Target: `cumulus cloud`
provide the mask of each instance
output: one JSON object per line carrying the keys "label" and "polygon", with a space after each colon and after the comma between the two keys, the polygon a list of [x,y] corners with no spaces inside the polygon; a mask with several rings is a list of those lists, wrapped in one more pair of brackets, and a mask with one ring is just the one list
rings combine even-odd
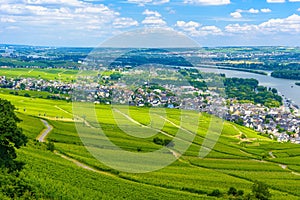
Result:
{"label": "cumulus cloud", "polygon": [[268,3],[284,3],[286,1],[284,0],[267,0]]}
{"label": "cumulus cloud", "polygon": [[162,27],[166,25],[166,23],[162,18],[161,14],[159,12],[155,11],[153,11],[146,9],[143,13],[143,15],[146,15],[145,19],[141,22],[142,24],[146,26],[157,27]]}
{"label": "cumulus cloud", "polygon": [[236,12],[243,13],[247,13],[256,14],[260,12],[258,9],[251,8],[247,10],[237,9]]}
{"label": "cumulus cloud", "polygon": [[294,14],[286,18],[280,19],[282,18],[273,19],[267,20],[269,21],[264,22],[259,25],[260,29],[264,32],[280,32],[295,33],[299,33],[300,31],[300,16],[296,14]]}
{"label": "cumulus cloud", "polygon": [[259,13],[259,10],[251,8],[252,9],[250,9],[247,11],[245,11],[253,14]]}
{"label": "cumulus cloud", "polygon": [[243,18],[242,17],[241,13],[236,11],[237,12],[230,13],[230,16],[237,19],[239,18]]}
{"label": "cumulus cloud", "polygon": [[128,3],[132,3],[137,4],[140,6],[144,6],[148,4],[157,5],[164,4],[169,2],[169,0],[127,0]]}
{"label": "cumulus cloud", "polygon": [[76,6],[80,6],[84,4],[85,3],[77,0],[25,0],[23,1],[27,4],[36,5],[63,5]]}
{"label": "cumulus cloud", "polygon": [[239,33],[237,34],[244,33],[255,34],[259,33],[268,35],[271,34],[281,33],[298,34],[300,33],[300,16],[296,14],[294,14],[286,18],[283,18],[271,19],[265,22],[261,23],[257,25],[253,24],[242,24],[244,25],[236,24],[230,24],[225,27],[225,31],[229,33]]}
{"label": "cumulus cloud", "polygon": [[267,8],[264,8],[259,10],[263,13],[268,13],[272,12],[271,9]]}
{"label": "cumulus cloud", "polygon": [[118,18],[114,20],[113,25],[116,28],[125,28],[133,26],[137,26],[140,24],[137,21],[131,18],[127,18],[121,17],[123,18]]}
{"label": "cumulus cloud", "polygon": [[186,22],[184,21],[177,21],[175,25],[175,26],[192,36],[194,36],[198,34],[198,29],[201,25],[200,23],[193,21]]}
{"label": "cumulus cloud", "polygon": [[231,3],[230,0],[184,0],[184,3],[188,4],[192,4],[207,5],[217,6],[220,5],[226,5]]}
{"label": "cumulus cloud", "polygon": [[[63,43],[73,45],[73,41],[76,45],[80,43],[90,45],[86,43],[92,41],[100,42],[96,39],[112,36],[113,31],[139,25],[137,21],[127,17],[122,17],[120,13],[101,3],[96,4],[92,2],[77,0],[0,0],[0,19],[1,27],[5,33],[6,41],[12,40],[14,34],[19,36],[13,41],[20,42],[26,41],[26,43],[38,44],[59,42],[58,40],[67,41]],[[13,32],[13,30],[6,27],[11,27],[12,22],[14,27],[18,27],[18,33]],[[86,37],[93,38],[87,40]]]}
{"label": "cumulus cloud", "polygon": [[258,14],[260,12],[264,13],[271,12],[271,10],[267,8],[263,9],[259,9],[261,10],[257,9],[251,8],[247,10],[238,9],[234,12],[230,13],[230,16],[236,19],[242,18],[242,13]]}
{"label": "cumulus cloud", "polygon": [[[63,5],[68,1],[64,0],[37,0],[35,1],[31,0],[27,0],[27,3],[23,3],[13,4],[14,3],[0,5],[0,14],[4,14],[16,19],[16,21],[20,22],[29,21],[34,17],[38,17],[39,22],[42,23],[46,22],[50,19],[54,20],[57,19],[64,19],[68,21],[58,21],[55,23],[72,23],[72,21],[78,23],[80,22],[85,23],[89,22],[90,20],[97,21],[100,23],[108,23],[119,15],[119,13],[112,10],[106,6],[102,4],[93,4],[80,2],[76,3],[75,0],[69,1],[76,6],[72,7]],[[44,3],[61,3],[61,6],[45,6]]]}
{"label": "cumulus cloud", "polygon": [[161,14],[156,11],[152,11],[147,9],[141,14],[146,15],[152,15],[156,17],[161,17]]}
{"label": "cumulus cloud", "polygon": [[215,26],[203,26],[202,28],[201,26],[200,33],[203,35],[221,35],[223,34],[221,29]]}
{"label": "cumulus cloud", "polygon": [[203,26],[199,23],[194,21],[184,22],[186,21],[177,21],[175,25],[175,27],[179,28],[180,30],[189,35],[192,36],[198,37],[199,36],[216,35],[220,35],[222,34],[222,30],[219,28],[215,26]]}
{"label": "cumulus cloud", "polygon": [[255,25],[243,24],[245,25],[235,24],[230,24],[225,27],[225,31],[229,33],[247,33],[252,32],[258,30],[258,27]]}

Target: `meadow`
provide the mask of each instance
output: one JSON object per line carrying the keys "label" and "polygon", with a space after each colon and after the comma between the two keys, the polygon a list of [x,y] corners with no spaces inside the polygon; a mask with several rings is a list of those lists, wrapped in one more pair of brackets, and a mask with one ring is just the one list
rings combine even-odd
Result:
{"label": "meadow", "polygon": [[[81,112],[88,108],[87,104],[81,104],[82,110],[76,110],[73,115],[72,104],[68,102],[16,96],[1,92],[0,98],[9,100],[16,106],[18,115],[23,121],[20,125],[30,140],[28,146],[18,150],[18,159],[27,163],[22,173],[26,178],[36,189],[38,198],[51,199],[156,199],[205,199],[214,198],[208,196],[213,190],[218,189],[225,194],[231,186],[249,193],[252,185],[257,180],[262,181],[268,185],[272,194],[272,199],[300,199],[299,185],[300,176],[300,146],[288,143],[280,143],[258,134],[252,130],[229,122],[225,122],[220,136],[216,144],[205,158],[199,158],[199,152],[204,142],[212,116],[191,111],[184,113],[190,118],[198,121],[200,127],[194,127],[195,121],[180,122],[180,111],[175,109],[165,109],[164,120],[156,116],[163,111],[156,109],[130,107],[128,111],[126,107],[112,107],[108,105],[95,105],[95,113],[86,112],[83,120]],[[172,156],[171,152],[177,150],[176,145],[184,144],[190,140],[188,135],[177,135],[179,129],[194,134],[193,140],[187,151],[178,153],[183,153],[179,159],[167,167],[148,173],[127,173],[113,169],[96,159],[90,152],[106,152],[109,157],[119,154],[123,151],[146,153],[160,149],[162,146],[153,142],[154,137],[172,140],[176,135],[175,147],[167,147],[164,152]],[[55,150],[62,154],[81,162],[103,173],[98,173],[84,169],[54,153],[47,150],[47,145],[34,140],[44,128],[40,118],[46,119],[54,128],[46,140],[54,143]],[[94,144],[103,139],[103,135],[96,134],[95,131],[101,129],[114,145],[121,149],[113,149],[106,146]],[[137,135],[143,130],[151,137],[139,138],[128,134],[127,128],[133,126],[138,127]],[[84,130],[84,134],[77,134],[77,129]],[[246,135],[245,139],[240,138],[241,134]],[[158,127],[162,131],[157,131]]]}

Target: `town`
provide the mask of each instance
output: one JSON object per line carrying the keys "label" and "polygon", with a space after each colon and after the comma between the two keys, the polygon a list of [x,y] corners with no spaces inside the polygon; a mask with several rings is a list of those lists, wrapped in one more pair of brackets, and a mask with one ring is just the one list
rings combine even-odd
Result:
{"label": "town", "polygon": [[[157,83],[138,80],[138,84],[129,83],[125,78],[119,78],[129,76],[129,81],[134,77],[143,77],[141,70],[134,70],[130,71],[112,71],[109,75],[103,75],[99,74],[85,77],[87,83],[83,88],[79,81],[46,80],[41,78],[27,78],[23,77],[13,78],[9,78],[5,76],[0,76],[0,87],[5,88],[10,90],[10,94],[19,95],[18,91],[41,91],[50,93],[46,98],[52,99],[74,101],[85,101],[92,102],[96,104],[125,104],[133,106],[145,107],[161,107],[179,109],[186,109],[209,113],[252,129],[267,137],[275,139],[279,142],[288,142],[300,144],[300,114],[299,107],[287,99],[283,99],[283,105],[276,107],[269,107],[258,103],[240,102],[237,98],[227,97],[220,93],[221,89],[214,87],[202,88],[191,85],[187,82],[183,82],[179,85],[171,81],[164,82],[156,77]],[[164,74],[168,73],[173,75],[176,70],[172,69],[163,69],[161,73]],[[79,96],[74,94],[78,90],[83,90],[85,95]],[[213,75],[207,75],[210,77],[205,80],[207,83],[212,80]],[[31,97],[28,93],[24,93],[24,97]]]}

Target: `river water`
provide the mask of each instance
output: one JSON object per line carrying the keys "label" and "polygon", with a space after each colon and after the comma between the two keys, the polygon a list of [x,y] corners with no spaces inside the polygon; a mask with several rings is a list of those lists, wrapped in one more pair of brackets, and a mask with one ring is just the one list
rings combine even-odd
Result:
{"label": "river water", "polygon": [[241,78],[253,78],[258,80],[261,86],[262,85],[268,87],[275,88],[278,90],[279,94],[283,96],[283,98],[291,99],[292,101],[298,105],[300,105],[300,86],[295,85],[296,80],[290,80],[271,77],[269,71],[268,73],[269,75],[262,75],[253,73],[238,71],[233,70],[229,70],[213,68],[199,68],[200,71],[204,72],[221,73],[226,75],[226,77],[230,78],[234,77]]}

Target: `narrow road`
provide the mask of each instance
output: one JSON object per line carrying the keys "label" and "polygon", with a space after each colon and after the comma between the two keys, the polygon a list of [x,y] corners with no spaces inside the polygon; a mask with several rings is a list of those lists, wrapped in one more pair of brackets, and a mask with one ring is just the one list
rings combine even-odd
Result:
{"label": "narrow road", "polygon": [[46,128],[46,129],[43,130],[40,134],[39,136],[38,134],[37,140],[40,142],[45,142],[45,139],[48,135],[53,129],[53,127],[49,125],[49,123],[45,120],[41,119],[41,120]]}
{"label": "narrow road", "polygon": [[[174,139],[174,136],[167,133],[161,130],[154,128],[146,126],[135,120],[126,114],[117,109],[114,109],[115,111],[119,113],[132,122],[144,128],[146,128],[151,129],[160,133],[166,136],[170,137]],[[176,159],[179,159],[181,157],[181,153],[174,151],[176,150],[169,149],[171,148],[166,147],[173,155]],[[189,142],[180,138],[175,138],[177,139],[184,142]]]}
{"label": "narrow road", "polygon": [[276,158],[273,154],[272,150],[271,152],[270,150],[269,154],[271,157],[272,158]]}
{"label": "narrow road", "polygon": [[[55,154],[61,157],[63,157],[62,158],[72,162],[78,166],[87,170],[102,174],[104,174],[110,176],[114,176],[114,175],[107,172],[102,171],[98,170],[95,169],[89,166],[74,159],[62,154],[57,151],[54,151],[54,155]],[[40,119],[43,123],[46,128],[42,130],[40,134],[38,135],[36,139],[40,142],[44,143],[45,141],[46,143],[46,138],[48,135],[53,129],[53,128],[46,120],[42,119]]]}
{"label": "narrow road", "polygon": [[[80,120],[87,126],[90,128],[94,129],[97,127],[92,126],[87,120],[77,115],[70,113],[72,112],[67,111],[60,107],[56,105],[54,107],[68,114],[69,114],[74,117],[74,116]],[[74,121],[75,123],[75,118]]]}
{"label": "narrow road", "polygon": [[62,158],[63,158],[74,163],[75,164],[79,167],[87,170],[101,174],[102,174],[113,177],[117,177],[117,176],[111,173],[103,171],[98,170],[91,167],[74,159],[62,154],[57,151],[54,151],[54,153]]}

